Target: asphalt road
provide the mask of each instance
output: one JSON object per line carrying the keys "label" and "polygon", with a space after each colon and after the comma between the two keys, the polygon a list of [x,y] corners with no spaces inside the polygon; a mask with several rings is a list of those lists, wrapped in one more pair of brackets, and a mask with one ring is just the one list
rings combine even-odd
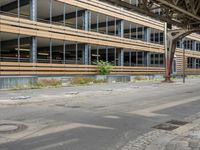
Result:
{"label": "asphalt road", "polygon": [[[80,93],[73,96],[65,96],[61,95],[68,89],[56,89],[54,93],[49,93],[48,89],[34,91],[27,91],[27,93],[37,93],[37,100],[42,94],[51,95],[51,100],[47,101],[37,101],[29,103],[0,104],[0,150],[119,150],[130,141],[147,132],[151,131],[153,126],[154,126],[172,119],[182,120],[187,117],[200,112],[200,80],[192,80],[184,84],[180,83],[166,84],[151,83],[139,84],[132,83],[120,85],[118,84],[110,86],[104,85],[95,87],[81,87],[83,92],[85,88],[87,92]],[[22,124],[27,126],[27,128],[15,130],[15,125],[9,126],[4,124]],[[0,95],[5,98],[10,95],[14,95],[15,91],[7,92],[0,92]],[[52,88],[50,91],[54,91]],[[10,132],[4,132],[8,130]]]}

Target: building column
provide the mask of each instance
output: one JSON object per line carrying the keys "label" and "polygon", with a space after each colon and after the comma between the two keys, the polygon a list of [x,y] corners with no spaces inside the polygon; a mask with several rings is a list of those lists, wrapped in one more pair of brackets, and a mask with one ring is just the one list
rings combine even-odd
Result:
{"label": "building column", "polygon": [[124,66],[124,49],[120,49],[122,50],[119,50],[118,55],[118,60],[119,58],[118,65],[119,66]]}
{"label": "building column", "polygon": [[144,30],[144,39],[146,42],[150,42],[150,37],[151,29],[147,27],[145,27]]}
{"label": "building column", "polygon": [[85,11],[83,14],[83,26],[85,31],[90,31],[91,25],[91,12],[89,11]]}
{"label": "building column", "polygon": [[[85,31],[90,31],[91,25],[91,12],[86,10],[83,14],[82,18],[83,16],[83,26]],[[90,56],[90,45],[88,44],[86,44],[82,55],[83,59],[83,64],[88,65],[91,63],[91,59],[89,58]]]}
{"label": "building column", "polygon": [[196,40],[192,41],[192,49],[196,51],[197,50],[196,45],[196,41],[194,41]]}
{"label": "building column", "polygon": [[122,20],[118,22],[117,25],[118,36],[122,38],[124,37],[124,21]]}
{"label": "building column", "polygon": [[144,65],[147,67],[151,66],[150,65],[150,61],[151,53],[149,52],[145,52],[144,55]]}
{"label": "building column", "polygon": [[[37,37],[32,37],[31,41],[30,52],[30,62],[35,63],[37,62]],[[30,0],[30,19],[33,21],[37,21],[37,0]]]}
{"label": "building column", "polygon": [[37,38],[36,37],[32,37],[31,41],[30,52],[30,62],[33,63],[37,63]]}
{"label": "building column", "polygon": [[83,52],[83,64],[88,65],[89,65],[90,61],[89,63],[89,53],[90,45],[86,44]]}
{"label": "building column", "polygon": [[33,21],[37,21],[37,0],[30,0],[30,19]]}

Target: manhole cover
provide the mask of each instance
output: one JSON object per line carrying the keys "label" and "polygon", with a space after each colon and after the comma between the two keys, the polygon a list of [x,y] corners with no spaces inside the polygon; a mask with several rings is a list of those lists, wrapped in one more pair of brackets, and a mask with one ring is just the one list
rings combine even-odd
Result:
{"label": "manhole cover", "polygon": [[20,132],[25,130],[26,128],[27,130],[27,126],[23,124],[19,124],[9,123],[3,123],[5,124],[0,124],[0,134],[11,134]]}
{"label": "manhole cover", "polygon": [[165,123],[167,123],[180,126],[188,124],[190,122],[176,120],[171,120],[167,122]]}
{"label": "manhole cover", "polygon": [[177,129],[179,126],[174,125],[165,123],[161,124],[160,124],[153,127],[153,128],[158,129],[170,131]]}

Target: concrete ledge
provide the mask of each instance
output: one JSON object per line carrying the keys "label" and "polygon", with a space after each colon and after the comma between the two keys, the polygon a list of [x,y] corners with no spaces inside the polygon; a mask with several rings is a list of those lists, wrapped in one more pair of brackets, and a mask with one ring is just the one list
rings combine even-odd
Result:
{"label": "concrete ledge", "polygon": [[34,84],[37,83],[38,79],[38,77],[36,76],[0,76],[0,89],[4,89],[19,88],[24,88],[29,87],[29,86]]}
{"label": "concrete ledge", "polygon": [[122,82],[123,83],[130,82],[131,80],[131,76],[129,75],[108,75],[107,78],[107,82],[110,83]]}

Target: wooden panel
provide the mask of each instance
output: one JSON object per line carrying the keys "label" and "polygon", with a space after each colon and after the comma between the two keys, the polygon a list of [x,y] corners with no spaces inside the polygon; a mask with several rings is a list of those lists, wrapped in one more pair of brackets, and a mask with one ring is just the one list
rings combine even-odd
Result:
{"label": "wooden panel", "polygon": [[[1,62],[1,64],[0,73],[3,75],[52,75],[66,75],[71,75],[75,74],[79,75],[84,74],[97,74],[96,66],[90,65],[85,65],[87,66],[81,65],[75,65],[55,64],[49,64],[33,63],[29,63]],[[114,68],[113,66],[112,74],[163,74],[164,72],[164,68],[158,67],[129,67],[115,66]]]}

